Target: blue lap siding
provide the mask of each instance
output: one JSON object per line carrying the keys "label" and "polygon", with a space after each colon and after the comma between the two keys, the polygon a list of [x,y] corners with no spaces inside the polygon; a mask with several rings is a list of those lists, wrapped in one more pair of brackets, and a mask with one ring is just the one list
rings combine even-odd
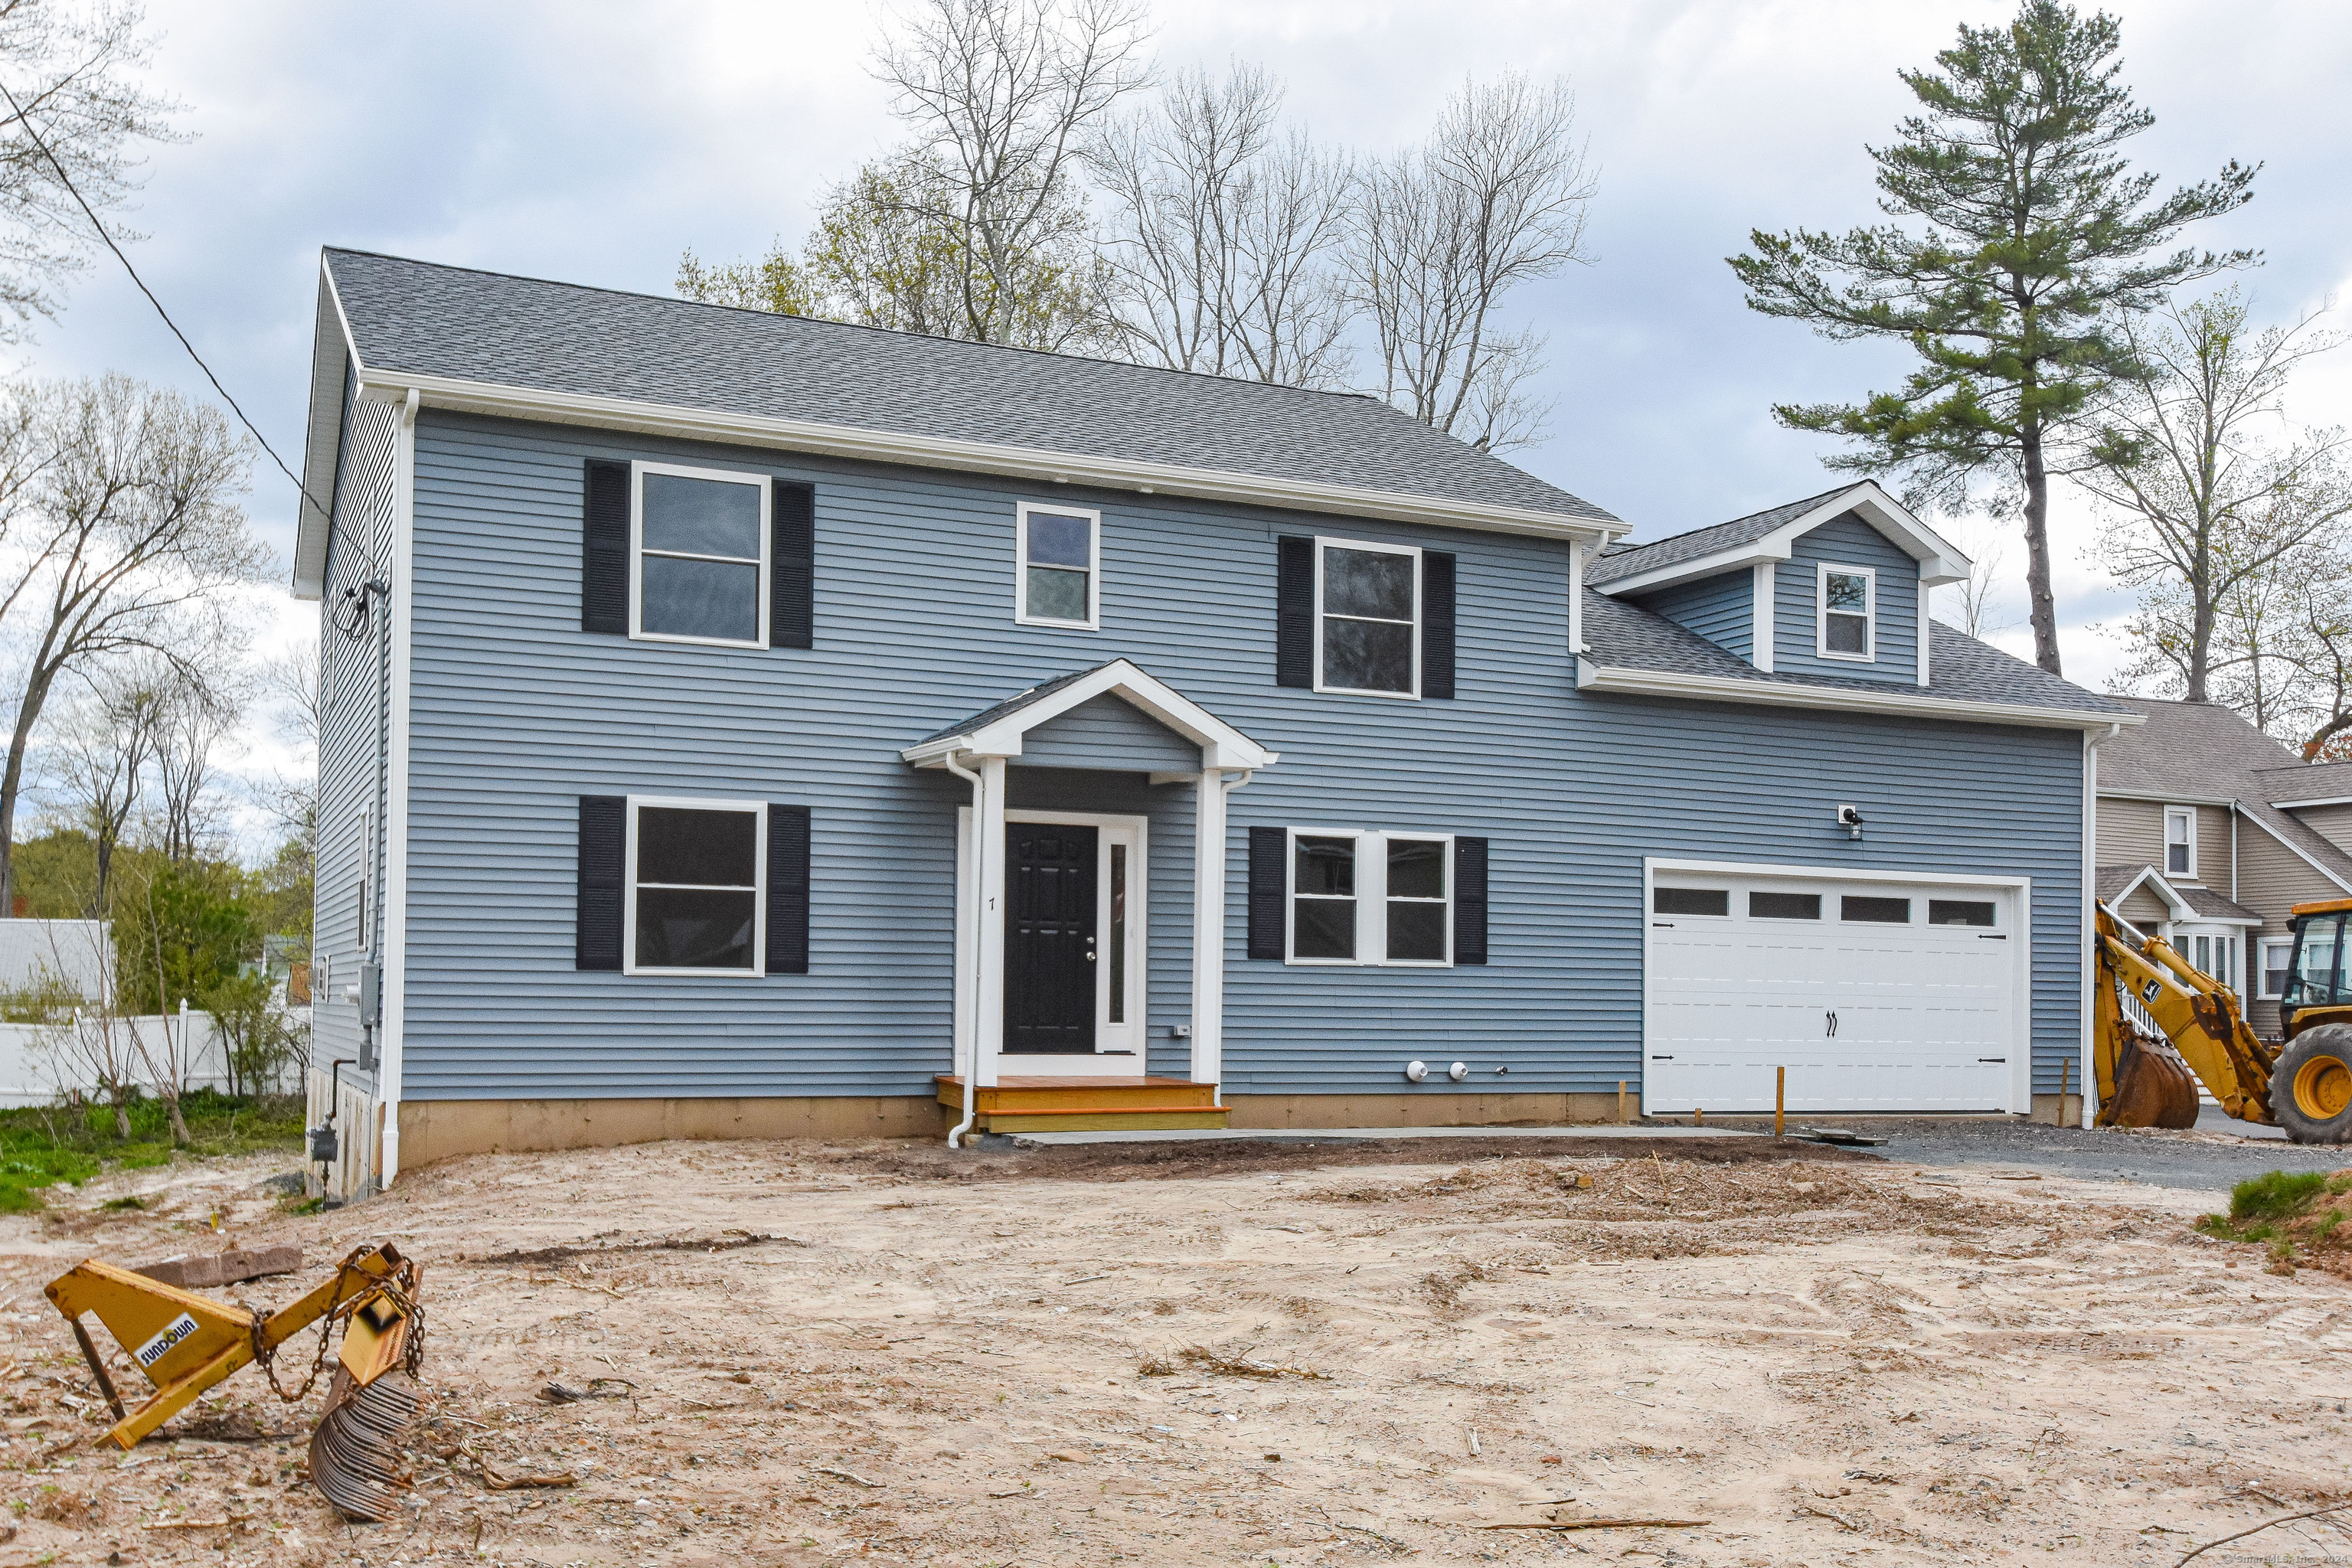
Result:
{"label": "blue lap siding", "polygon": [[[1579,693],[1566,623],[1567,544],[1540,538],[1334,519],[424,411],[417,425],[405,1097],[415,1100],[618,1096],[922,1094],[950,1064],[956,816],[970,789],[953,775],[909,769],[898,749],[1040,681],[1123,656],[1283,757],[1230,798],[1225,1084],[1230,1093],[1402,1091],[1402,1064],[1415,1056],[1470,1061],[1466,1090],[1608,1090],[1640,1077],[1643,857],[1673,856],[2032,879],[2036,1086],[2050,1090],[2078,1042],[2081,748],[2077,734]],[[630,976],[573,968],[577,797],[633,792],[804,804],[813,809],[811,973],[756,979]],[[766,474],[816,486],[815,648],[734,649],[650,644],[580,631],[582,466],[586,458],[656,459]],[[1436,831],[1491,839],[1491,963],[1452,969],[1304,968],[1244,957],[1246,828],[1261,825]],[[1457,554],[1458,698],[1426,701],[1319,694],[1274,684],[1276,538],[1287,532],[1422,545]],[[1011,772],[1014,807],[1145,815],[1151,820],[1148,1033],[1152,1070],[1182,1076],[1189,1006],[1193,786],[1146,779],[1198,766],[1198,751],[1129,710],[1096,703],[1040,729]],[[1100,631],[1015,626],[1009,597],[1016,501],[1102,509]],[[1882,571],[1881,657],[1910,676],[1888,618],[1899,584]],[[1838,801],[1861,804],[1871,830],[1852,843],[1831,820]]]}

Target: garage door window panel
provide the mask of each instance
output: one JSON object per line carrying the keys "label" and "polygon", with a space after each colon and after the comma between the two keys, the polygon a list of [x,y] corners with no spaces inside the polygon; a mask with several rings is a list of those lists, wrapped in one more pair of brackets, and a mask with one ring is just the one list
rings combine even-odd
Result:
{"label": "garage door window panel", "polygon": [[1748,913],[1751,918],[1781,920],[1819,921],[1822,917],[1822,899],[1820,894],[1759,890],[1750,892],[1748,899]]}
{"label": "garage door window panel", "polygon": [[1931,925],[1991,928],[1996,925],[1996,903],[1987,900],[1929,900],[1927,923]]}
{"label": "garage door window panel", "polygon": [[1653,912],[1659,914],[1717,917],[1728,917],[1730,910],[1730,895],[1728,889],[1678,887],[1657,887],[1653,891]]}
{"label": "garage door window panel", "polygon": [[1868,895],[1846,895],[1840,899],[1840,918],[1843,921],[1862,923],[1909,924],[1911,920],[1912,900],[1906,898]]}

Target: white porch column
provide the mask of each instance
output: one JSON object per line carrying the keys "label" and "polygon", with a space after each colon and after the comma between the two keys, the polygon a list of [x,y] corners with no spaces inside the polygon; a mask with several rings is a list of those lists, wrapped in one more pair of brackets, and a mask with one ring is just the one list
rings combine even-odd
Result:
{"label": "white porch column", "polygon": [[975,825],[980,889],[980,916],[976,940],[978,980],[974,1084],[992,1088],[998,1083],[998,1064],[1003,1044],[1005,927],[1003,912],[1006,867],[1006,758],[990,755],[978,760],[982,784],[980,808]]}
{"label": "white porch column", "polygon": [[1225,770],[1204,765],[1196,790],[1194,899],[1192,934],[1191,1080],[1214,1084],[1222,1081],[1222,1018],[1224,953],[1226,839],[1227,826]]}

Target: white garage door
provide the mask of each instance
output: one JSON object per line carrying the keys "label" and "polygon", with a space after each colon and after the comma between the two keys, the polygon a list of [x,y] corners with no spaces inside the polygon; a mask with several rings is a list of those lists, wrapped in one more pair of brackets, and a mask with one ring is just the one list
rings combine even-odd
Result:
{"label": "white garage door", "polygon": [[1644,1109],[1652,1113],[1771,1110],[1777,1069],[1785,1068],[1788,1109],[1801,1111],[2016,1110],[2029,1104],[2024,1050],[2022,889],[2005,886],[1876,881],[1758,871],[1680,869],[1654,865],[1646,933]]}

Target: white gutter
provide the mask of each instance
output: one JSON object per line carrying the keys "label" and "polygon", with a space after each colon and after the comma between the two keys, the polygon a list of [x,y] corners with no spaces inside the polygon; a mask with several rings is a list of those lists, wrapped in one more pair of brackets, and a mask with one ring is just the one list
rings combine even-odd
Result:
{"label": "white gutter", "polygon": [[[981,1044],[981,988],[975,973],[971,988],[974,1003],[969,1061],[961,1063],[963,1084],[963,1120],[947,1134],[947,1145],[957,1149],[976,1121],[977,1059]],[[975,851],[979,850],[979,837],[986,816],[982,806],[985,783],[982,775],[960,765],[952,754],[940,759],[946,770],[970,782],[972,788],[973,839]],[[976,874],[971,877],[974,904],[973,951],[976,962],[979,947],[979,923],[986,918],[986,901],[981,878]]]}
{"label": "white gutter", "polygon": [[1883,694],[1839,688],[1731,679],[1600,665],[1580,660],[1578,684],[1580,689],[1710,701],[1977,721],[2002,725],[2095,731],[2134,726],[2146,722],[2141,716],[1910,695],[1896,688]]}
{"label": "white gutter", "polygon": [[[2087,1131],[2096,1124],[2098,1086],[2095,1079],[2094,987],[2097,973],[2094,947],[2095,940],[2096,881],[2097,747],[2119,733],[2124,725],[2118,721],[2105,727],[2104,732],[2085,729],[2083,738],[2083,788],[2082,913],[2080,923],[2080,1057],[2077,1074],[2082,1088],[2082,1127]],[[2053,1123],[2063,1118],[2063,1100],[2053,1118]]]}
{"label": "white gutter", "polygon": [[400,1104],[404,1089],[411,728],[409,710],[414,635],[415,429],[420,400],[413,392],[401,408],[396,442],[394,534],[389,574],[392,582],[386,704],[389,720],[385,763],[389,782],[377,827],[385,847],[380,881],[384,905],[378,929],[381,942],[378,1087],[381,1101],[381,1190],[392,1187],[400,1169]]}

